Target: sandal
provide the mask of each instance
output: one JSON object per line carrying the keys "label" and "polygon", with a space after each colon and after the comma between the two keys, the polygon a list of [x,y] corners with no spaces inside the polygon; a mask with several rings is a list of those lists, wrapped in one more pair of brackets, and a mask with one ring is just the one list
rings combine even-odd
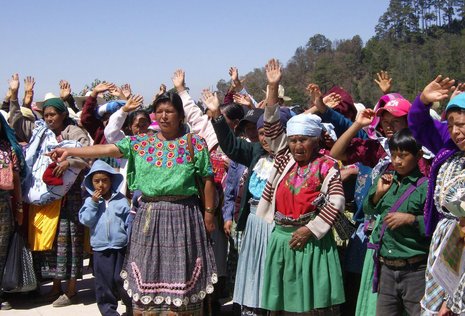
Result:
{"label": "sandal", "polygon": [[63,307],[71,305],[75,303],[75,300],[76,294],[70,297],[67,296],[67,294],[64,294],[60,296],[53,302],[53,307]]}

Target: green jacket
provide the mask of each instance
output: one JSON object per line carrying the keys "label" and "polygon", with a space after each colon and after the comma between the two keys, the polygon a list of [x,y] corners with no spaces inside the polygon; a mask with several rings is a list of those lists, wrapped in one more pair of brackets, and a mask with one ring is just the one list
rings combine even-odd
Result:
{"label": "green jacket", "polygon": [[[402,203],[397,212],[408,213],[416,216],[416,221],[411,225],[405,225],[393,230],[386,228],[382,241],[380,252],[380,256],[391,259],[405,259],[420,255],[427,255],[430,243],[430,239],[426,237],[423,212],[427,191],[427,181],[425,181]],[[366,215],[380,215],[381,219],[379,225],[375,227],[372,235],[374,244],[379,242],[379,236],[384,219],[394,204],[402,195],[407,189],[411,185],[415,183],[423,176],[418,168],[409,175],[403,178],[399,182],[399,175],[395,172],[393,183],[386,194],[382,197],[375,206],[372,201],[375,194],[379,177],[375,181],[364,201],[363,208]]]}
{"label": "green jacket", "polygon": [[217,120],[212,120],[212,124],[216,133],[219,145],[225,154],[232,160],[248,167],[249,172],[244,185],[244,192],[241,200],[241,204],[239,216],[237,224],[237,230],[244,230],[246,225],[247,218],[250,212],[250,206],[248,202],[252,196],[248,189],[251,172],[258,161],[262,156],[268,154],[263,148],[260,143],[252,143],[235,136],[233,132],[227,124],[224,117],[220,116]]}

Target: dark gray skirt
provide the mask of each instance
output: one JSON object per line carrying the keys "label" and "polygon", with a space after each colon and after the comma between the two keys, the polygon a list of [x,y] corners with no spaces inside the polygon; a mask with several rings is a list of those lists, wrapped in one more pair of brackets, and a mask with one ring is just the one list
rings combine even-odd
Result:
{"label": "dark gray skirt", "polygon": [[213,284],[217,282],[216,267],[212,248],[207,238],[204,222],[198,205],[198,198],[191,198],[175,201],[142,202],[133,223],[131,237],[121,275],[124,281],[124,288],[133,300],[135,304],[163,310],[197,310],[205,296],[213,292]]}

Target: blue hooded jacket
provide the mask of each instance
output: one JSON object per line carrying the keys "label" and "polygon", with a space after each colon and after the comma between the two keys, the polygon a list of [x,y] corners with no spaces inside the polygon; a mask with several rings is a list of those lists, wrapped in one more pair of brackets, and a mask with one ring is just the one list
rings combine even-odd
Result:
{"label": "blue hooded jacket", "polygon": [[94,188],[92,182],[92,175],[98,171],[104,171],[111,174],[111,197],[108,201],[108,206],[106,206],[106,202],[102,197],[98,203],[92,201],[92,197],[87,197],[79,212],[79,219],[82,224],[90,228],[91,234],[90,243],[94,251],[102,251],[106,249],[119,249],[125,247],[128,242],[128,235],[126,229],[126,223],[130,210],[129,202],[125,196],[119,192],[119,188],[123,180],[123,176],[117,172],[109,165],[101,160],[94,161],[94,164],[85,178],[84,185],[91,196],[94,192]]}

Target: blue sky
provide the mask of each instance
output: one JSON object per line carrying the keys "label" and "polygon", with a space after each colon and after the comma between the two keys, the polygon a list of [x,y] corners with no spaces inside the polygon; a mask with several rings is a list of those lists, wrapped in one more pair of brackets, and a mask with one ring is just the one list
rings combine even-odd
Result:
{"label": "blue sky", "polygon": [[292,57],[297,47],[304,45],[311,36],[320,32],[331,40],[351,38],[358,34],[365,42],[373,36],[375,25],[388,6],[389,0],[278,1],[274,0],[200,1],[97,1],[85,0],[73,1],[59,0],[47,1],[20,0],[1,2],[2,16],[0,20],[1,63],[0,72],[0,92],[3,96],[7,89],[7,82],[12,73],[19,72],[21,79],[30,74],[36,78],[35,100],[40,100],[49,91],[58,94],[58,83],[60,79],[69,80],[75,93],[96,78],[121,84],[129,82],[135,92],[143,95],[147,104],[162,82],[171,87],[171,74],[179,67],[186,71],[186,80],[193,96],[198,97],[202,88],[214,87],[219,79],[228,79],[229,66],[237,66],[241,75],[265,64],[268,59],[274,57],[285,63]]}

